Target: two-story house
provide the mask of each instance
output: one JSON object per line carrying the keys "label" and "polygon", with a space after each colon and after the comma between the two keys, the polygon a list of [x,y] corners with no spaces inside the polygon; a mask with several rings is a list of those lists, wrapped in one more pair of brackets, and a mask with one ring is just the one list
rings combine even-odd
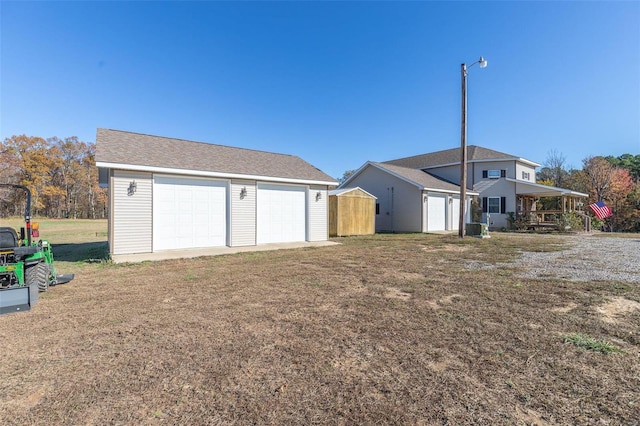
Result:
{"label": "two-story house", "polygon": [[[537,184],[535,178],[535,170],[540,164],[520,157],[473,145],[467,148],[467,188],[469,196],[480,196],[482,211],[482,222],[487,223],[491,229],[500,229],[508,226],[507,219],[511,211],[514,215],[524,216],[541,223],[551,221],[553,216],[569,211],[581,210],[582,199],[588,195],[566,189]],[[380,170],[388,170],[394,167],[407,173],[419,171],[435,179],[449,183],[449,203],[437,206],[429,206],[429,197],[424,198],[425,206],[420,210],[424,217],[420,220],[414,218],[410,226],[395,225],[396,230],[419,232],[430,232],[434,230],[453,230],[458,228],[454,222],[460,210],[455,210],[456,199],[459,205],[459,195],[456,197],[455,190],[459,193],[460,173],[460,148],[446,150],[377,163],[367,163],[345,182],[340,187],[357,186],[379,197],[394,179],[390,176],[386,180],[380,177],[376,180],[368,179],[366,171],[370,164],[378,164]],[[538,210],[536,202],[540,197],[559,197],[558,209],[544,211]],[[431,210],[432,214],[446,217],[444,229],[429,228],[428,223],[428,215]],[[391,230],[383,224],[388,218],[376,216],[376,230]],[[467,203],[466,223],[470,221],[469,203]],[[405,203],[403,199],[395,199],[395,205]]]}

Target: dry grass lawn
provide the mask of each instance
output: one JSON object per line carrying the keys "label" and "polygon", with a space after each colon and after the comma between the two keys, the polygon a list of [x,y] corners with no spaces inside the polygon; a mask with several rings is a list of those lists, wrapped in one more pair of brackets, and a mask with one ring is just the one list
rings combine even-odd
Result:
{"label": "dry grass lawn", "polygon": [[[562,236],[494,235],[487,240],[438,235],[385,235],[338,239],[341,246],[249,253],[215,257],[122,265],[91,261],[104,247],[105,236],[90,231],[74,244],[70,235],[56,255],[59,272],[76,272],[76,279],[68,285],[52,288],[30,312],[0,316],[0,338],[3,360],[0,364],[0,423],[9,424],[425,424],[549,425],[554,424],[638,424],[640,417],[640,290],[637,285],[623,282],[575,282],[517,278],[519,250],[563,250]],[[566,340],[575,335],[588,336],[619,350],[608,353],[584,348]],[[465,267],[472,262],[501,263],[496,269],[480,270]]]}

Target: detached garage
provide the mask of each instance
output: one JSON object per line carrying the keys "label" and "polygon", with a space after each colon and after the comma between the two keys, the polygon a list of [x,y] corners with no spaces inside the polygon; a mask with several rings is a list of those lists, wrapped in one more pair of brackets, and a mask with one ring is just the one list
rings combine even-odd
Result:
{"label": "detached garage", "polygon": [[101,184],[109,187],[110,202],[109,227],[109,247],[112,258],[122,255],[184,250],[197,248],[250,246],[261,244],[328,240],[328,188],[337,185],[336,181],[310,164],[295,156],[98,128],[97,135],[96,163],[99,168]]}

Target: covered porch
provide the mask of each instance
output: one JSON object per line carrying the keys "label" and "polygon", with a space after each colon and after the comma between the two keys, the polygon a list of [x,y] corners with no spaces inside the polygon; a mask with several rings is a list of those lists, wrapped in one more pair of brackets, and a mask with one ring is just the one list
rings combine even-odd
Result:
{"label": "covered porch", "polygon": [[516,221],[522,225],[527,229],[555,229],[561,216],[566,213],[571,212],[587,217],[584,211],[585,201],[589,194],[587,194],[563,188],[555,187],[507,178],[507,180],[515,183],[516,189]]}

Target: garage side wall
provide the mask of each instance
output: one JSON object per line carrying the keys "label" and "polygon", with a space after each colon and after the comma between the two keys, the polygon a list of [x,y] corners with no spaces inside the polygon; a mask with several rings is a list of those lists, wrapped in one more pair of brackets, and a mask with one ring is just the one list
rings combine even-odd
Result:
{"label": "garage side wall", "polygon": [[112,236],[112,246],[111,250],[113,255],[152,252],[152,173],[113,170],[113,190],[112,194],[113,204],[111,215],[113,221]]}
{"label": "garage side wall", "polygon": [[256,181],[233,180],[231,184],[230,194],[231,214],[231,239],[230,246],[234,247],[241,246],[249,246],[256,245]]}
{"label": "garage side wall", "polygon": [[308,241],[324,241],[328,239],[329,232],[328,225],[328,192],[326,186],[315,186],[311,185],[309,190],[308,203]]}

